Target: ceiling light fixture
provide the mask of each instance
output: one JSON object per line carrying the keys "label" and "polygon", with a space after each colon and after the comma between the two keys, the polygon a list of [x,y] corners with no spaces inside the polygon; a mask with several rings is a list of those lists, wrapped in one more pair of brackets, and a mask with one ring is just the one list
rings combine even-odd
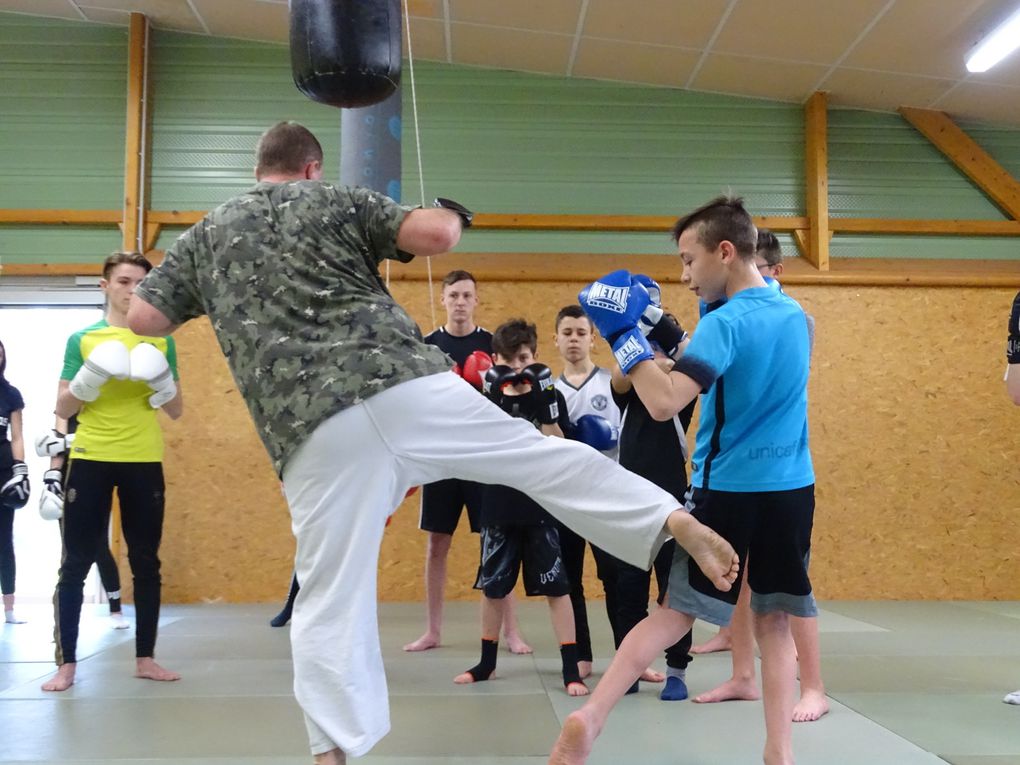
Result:
{"label": "ceiling light fixture", "polygon": [[1018,10],[977,44],[966,60],[966,67],[969,72],[976,73],[985,72],[1020,47],[1020,10]]}

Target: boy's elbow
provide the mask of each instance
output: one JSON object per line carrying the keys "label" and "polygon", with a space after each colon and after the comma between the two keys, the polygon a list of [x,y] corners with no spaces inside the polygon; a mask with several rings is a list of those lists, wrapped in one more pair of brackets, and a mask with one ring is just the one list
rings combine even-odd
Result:
{"label": "boy's elbow", "polygon": [[662,422],[670,420],[677,412],[668,402],[662,401],[646,407],[651,417],[658,422]]}

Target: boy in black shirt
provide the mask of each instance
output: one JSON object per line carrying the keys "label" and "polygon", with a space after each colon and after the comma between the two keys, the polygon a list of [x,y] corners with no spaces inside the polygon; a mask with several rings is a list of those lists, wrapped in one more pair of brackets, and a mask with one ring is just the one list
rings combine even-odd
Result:
{"label": "boy in black shirt", "polygon": [[[557,529],[552,517],[540,506],[519,491],[500,485],[484,486],[481,516],[482,552],[476,588],[483,590],[481,659],[478,664],[455,678],[454,683],[463,684],[487,680],[495,669],[499,631],[502,622],[504,600],[513,591],[523,562],[525,590],[528,595],[544,595],[548,599],[553,625],[560,647],[564,685],[569,696],[587,695],[588,689],[580,679],[572,608],[569,600],[570,584],[563,565]],[[496,365],[486,373],[484,391],[494,403],[509,414],[531,421],[545,435],[562,437],[564,424],[568,426],[565,402],[555,387],[550,368],[535,362],[538,335],[535,325],[516,318],[501,325],[493,335],[493,347]]]}

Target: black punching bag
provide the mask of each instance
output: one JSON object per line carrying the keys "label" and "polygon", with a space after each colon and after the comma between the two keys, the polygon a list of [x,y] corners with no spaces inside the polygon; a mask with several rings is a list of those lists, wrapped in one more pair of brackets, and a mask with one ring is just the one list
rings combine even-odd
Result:
{"label": "black punching bag", "polygon": [[352,108],[367,106],[382,101],[394,92],[399,85],[401,64],[401,23],[400,0],[290,0],[290,44],[293,78],[298,89],[312,100],[339,107]]}

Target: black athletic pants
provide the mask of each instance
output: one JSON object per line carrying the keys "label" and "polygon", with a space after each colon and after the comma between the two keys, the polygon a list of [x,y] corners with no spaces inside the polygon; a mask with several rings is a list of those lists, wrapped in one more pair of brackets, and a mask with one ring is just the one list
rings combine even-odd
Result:
{"label": "black athletic pants", "polygon": [[104,462],[76,459],[71,464],[65,484],[65,503],[62,523],[63,555],[54,602],[55,616],[56,664],[76,662],[76,648],[85,577],[98,554],[97,540],[105,537],[109,524],[112,491],[116,489],[120,507],[122,531],[127,544],[129,564],[132,572],[136,613],[136,657],[153,657],[160,607],[160,561],[158,556],[164,513],[164,482],[162,464],[157,462]]}
{"label": "black athletic pants", "polygon": [[[617,649],[627,634],[642,620],[647,617],[650,593],[651,573],[615,558],[599,548],[593,547],[598,576],[603,583],[606,593],[606,606]],[[664,594],[668,581],[675,542],[670,541],[663,545],[656,558],[653,567],[656,577],[659,603]],[[665,651],[667,666],[678,669],[685,669],[691,660],[692,631],[688,631],[686,635]]]}

